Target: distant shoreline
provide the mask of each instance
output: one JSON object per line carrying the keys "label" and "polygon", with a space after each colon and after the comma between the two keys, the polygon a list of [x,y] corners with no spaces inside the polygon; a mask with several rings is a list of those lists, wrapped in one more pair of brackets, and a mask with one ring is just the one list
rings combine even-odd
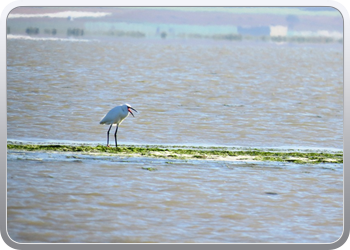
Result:
{"label": "distant shoreline", "polygon": [[252,8],[239,7],[228,8],[224,7],[220,8],[198,7],[189,8],[181,7],[117,7],[113,8],[89,7],[48,7],[44,8],[32,7],[22,7],[14,9],[9,15],[7,22],[7,34],[22,35],[50,34],[54,37],[59,36],[70,36],[74,37],[93,36],[152,38],[164,39],[173,38],[195,38],[236,41],[249,40],[300,43],[343,43],[343,22],[341,14],[332,8],[264,8],[260,7]]}

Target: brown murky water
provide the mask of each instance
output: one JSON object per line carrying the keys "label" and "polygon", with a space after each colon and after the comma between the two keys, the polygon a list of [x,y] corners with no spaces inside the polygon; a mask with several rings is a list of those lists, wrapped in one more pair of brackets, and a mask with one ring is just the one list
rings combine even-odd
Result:
{"label": "brown murky water", "polygon": [[[101,157],[92,159],[78,160],[59,154],[61,158],[53,154],[25,153],[11,153],[8,163],[8,230],[10,237],[19,242],[195,242],[203,243],[208,242],[294,242],[333,242],[342,235],[342,201],[343,189],[342,180],[343,168],[341,164],[303,165],[285,163],[266,163],[189,161],[136,158]],[[143,168],[156,167],[157,171],[148,171]]]}
{"label": "brown murky water", "polygon": [[[118,136],[120,144],[168,144],[193,145],[304,148],[334,148],[342,150],[343,130],[343,58],[342,45],[280,45],[264,43],[242,43],[201,40],[149,40],[145,39],[87,40],[36,40],[8,39],[7,50],[8,75],[7,79],[8,139],[29,141],[52,141],[105,143],[107,127],[97,123],[112,106],[127,102],[139,111],[135,118],[129,117],[121,125]],[[343,219],[343,164],[302,165],[287,163],[271,163],[190,161],[137,158],[89,158],[77,160],[66,154],[8,151],[8,234],[17,242],[285,242],[331,243],[342,235]],[[147,171],[141,167],[156,167],[158,171]]]}
{"label": "brown murky water", "polygon": [[135,119],[131,117],[124,121],[119,132],[120,143],[137,144],[187,144],[265,147],[325,147],[342,149],[343,131],[343,58],[341,45],[278,45],[266,43],[247,44],[236,42],[193,40],[123,40],[57,41],[8,39],[8,74],[8,138],[17,139],[90,141],[104,143],[108,127],[99,125],[99,121],[109,109],[121,103],[129,103],[140,112]]}

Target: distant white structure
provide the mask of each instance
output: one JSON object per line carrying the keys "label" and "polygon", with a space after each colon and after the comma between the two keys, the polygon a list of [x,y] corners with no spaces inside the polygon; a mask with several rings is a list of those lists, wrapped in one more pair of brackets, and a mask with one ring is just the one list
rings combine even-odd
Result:
{"label": "distant white structure", "polygon": [[278,26],[270,26],[270,36],[273,37],[283,37],[287,36],[288,31],[288,27],[286,26],[276,25]]}
{"label": "distant white structure", "polygon": [[341,32],[333,31],[321,30],[317,32],[317,35],[320,36],[325,37],[329,37],[337,39],[339,39],[343,38],[343,34]]}
{"label": "distant white structure", "polygon": [[342,39],[343,37],[343,33],[341,32],[324,30],[321,30],[317,31],[292,31],[287,34],[290,36],[309,37],[326,37],[336,39]]}

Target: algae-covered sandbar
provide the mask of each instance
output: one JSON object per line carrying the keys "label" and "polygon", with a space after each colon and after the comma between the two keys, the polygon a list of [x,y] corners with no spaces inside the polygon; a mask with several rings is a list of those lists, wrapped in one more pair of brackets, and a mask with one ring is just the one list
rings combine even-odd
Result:
{"label": "algae-covered sandbar", "polygon": [[236,149],[219,147],[195,147],[181,146],[127,145],[121,146],[117,148],[113,147],[108,147],[101,145],[94,146],[88,145],[73,145],[51,144],[29,144],[13,143],[11,142],[6,145],[9,150],[38,151],[73,152],[81,154],[120,156],[139,157],[164,158],[169,159],[185,159],[208,160],[231,161],[267,161],[294,162],[300,164],[336,163],[343,163],[343,152],[316,151],[286,150],[284,151],[271,149],[239,148]]}

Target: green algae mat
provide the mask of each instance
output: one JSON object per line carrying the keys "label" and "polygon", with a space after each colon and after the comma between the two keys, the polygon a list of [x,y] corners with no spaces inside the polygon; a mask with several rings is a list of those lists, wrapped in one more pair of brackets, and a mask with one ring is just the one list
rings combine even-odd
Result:
{"label": "green algae mat", "polygon": [[301,164],[336,163],[343,163],[343,152],[338,152],[320,151],[314,152],[307,150],[286,150],[284,151],[271,149],[239,148],[235,149],[222,147],[199,147],[177,146],[168,146],[132,145],[122,146],[115,148],[114,146],[108,147],[101,145],[94,146],[84,145],[72,145],[50,144],[33,144],[11,143],[7,143],[8,150],[33,151],[70,152],[79,154],[98,155],[104,156],[105,155],[113,156],[144,157],[172,159],[214,160],[219,161],[267,161],[290,162]]}

